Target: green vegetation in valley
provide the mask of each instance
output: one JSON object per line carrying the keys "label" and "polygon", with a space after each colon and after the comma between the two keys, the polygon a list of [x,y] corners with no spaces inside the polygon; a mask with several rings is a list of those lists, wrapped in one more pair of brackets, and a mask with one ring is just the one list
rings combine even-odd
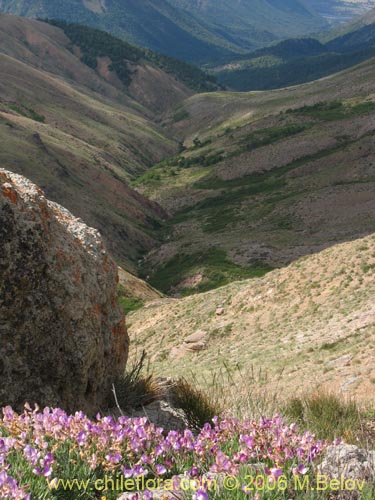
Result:
{"label": "green vegetation in valley", "polygon": [[[201,142],[196,138],[194,144],[189,151],[189,156],[185,153],[167,159],[154,166],[132,183],[134,187],[142,185],[154,184],[160,182],[163,177],[172,177],[176,175],[176,168],[207,167],[211,167],[221,162],[226,158],[234,158],[245,152],[250,151],[298,134],[309,128],[309,125],[291,124],[285,126],[275,127],[271,127],[255,131],[241,139],[238,145],[239,147],[230,153],[226,153],[222,150],[211,152],[208,151],[203,154],[192,154],[195,150],[199,150],[209,145],[212,141],[211,139]],[[197,183],[195,187],[199,187]]]}
{"label": "green vegetation in valley", "polygon": [[152,51],[148,49],[143,49],[130,44],[106,32],[86,26],[75,24],[69,24],[62,21],[49,20],[50,23],[62,29],[74,46],[78,46],[82,52],[82,61],[91,68],[97,69],[97,59],[100,57],[108,57],[111,61],[111,70],[115,71],[122,83],[127,87],[131,82],[132,71],[128,63],[137,63],[142,61],[146,61],[154,64],[165,72],[172,74],[189,88],[198,92],[206,92],[219,89],[215,77],[206,73],[197,67],[192,65]]}
{"label": "green vegetation in valley", "polygon": [[[307,163],[324,157],[332,154],[349,144],[356,141],[352,141],[347,139],[338,145],[321,150],[313,154],[304,156],[293,161],[283,166],[272,169],[268,171],[260,172],[229,180],[223,180],[216,177],[209,176],[197,182],[194,186],[199,189],[209,189],[216,190],[226,188],[231,188],[244,187],[249,194],[259,194],[273,189],[273,187],[281,188],[283,180],[276,181],[285,174]],[[272,186],[274,182],[276,185]]]}
{"label": "green vegetation in valley", "polygon": [[129,314],[128,313],[139,309],[144,306],[144,302],[140,299],[135,297],[130,297],[126,290],[122,285],[118,285],[118,297],[119,303],[123,310],[125,314]]}
{"label": "green vegetation in valley", "polygon": [[251,197],[261,195],[268,195],[262,198],[262,210],[268,213],[275,209],[275,204],[285,199],[295,196],[300,192],[283,191],[287,184],[287,180],[283,178],[285,174],[311,161],[330,155],[342,148],[344,144],[325,149],[314,154],[305,156],[286,165],[269,171],[252,174],[231,180],[223,180],[210,175],[193,184],[196,189],[220,190],[219,194],[208,198],[198,203],[193,207],[189,207],[178,212],[174,216],[171,223],[176,224],[194,217],[202,221],[204,231],[213,233],[224,230],[228,224],[235,224],[242,218],[249,220],[250,214],[242,213],[240,209],[243,202]]}
{"label": "green vegetation in valley", "polygon": [[223,286],[233,281],[258,277],[262,276],[273,269],[269,265],[262,263],[256,263],[252,266],[242,267],[229,260],[224,250],[214,247],[203,252],[199,252],[188,254],[180,253],[171,259],[153,273],[149,281],[151,285],[162,292],[167,293],[177,286],[186,278],[201,273],[202,275],[202,280],[195,288],[182,288],[180,291],[182,295],[189,295],[192,293],[199,293]]}
{"label": "green vegetation in valley", "polygon": [[125,314],[129,314],[128,313],[139,309],[144,306],[144,302],[137,298],[120,296],[119,298],[119,302],[124,311]]}
{"label": "green vegetation in valley", "polygon": [[6,105],[9,109],[20,115],[41,123],[45,123],[46,120],[44,116],[37,112],[33,109],[24,105],[18,104],[19,103],[5,102],[1,100],[0,99],[0,103],[2,103]]}
{"label": "green vegetation in valley", "polygon": [[193,156],[175,156],[161,162],[150,169],[130,184],[134,187],[145,185],[150,185],[159,183],[164,177],[173,177],[177,175],[177,171],[181,169],[187,169],[193,167],[208,167],[213,166],[220,162],[224,159],[223,151],[219,151],[212,154]]}
{"label": "green vegetation in valley", "polygon": [[255,131],[241,139],[242,148],[231,155],[232,156],[236,156],[246,151],[250,151],[273,143],[286,138],[299,134],[308,128],[308,125],[294,124],[290,124],[284,126],[267,128]]}
{"label": "green vegetation in valley", "polygon": [[334,100],[336,101],[324,102],[319,102],[313,105],[307,105],[300,108],[287,110],[286,113],[289,114],[305,115],[316,119],[328,121],[334,121],[374,112],[375,110],[375,102],[369,101],[359,103],[353,105],[349,105],[340,100]]}
{"label": "green vegetation in valley", "polygon": [[189,115],[188,111],[183,108],[179,108],[174,114],[173,117],[173,121],[176,123],[189,118],[190,115]]}
{"label": "green vegetation in valley", "polygon": [[[243,223],[255,223],[260,218],[271,214],[282,201],[302,195],[309,189],[302,186],[292,189],[286,189],[289,183],[287,174],[309,163],[329,156],[356,142],[357,139],[352,139],[348,137],[341,137],[337,145],[320,150],[313,154],[303,156],[283,166],[266,171],[258,172],[229,180],[221,179],[214,174],[210,173],[193,184],[194,189],[202,190],[219,191],[214,195],[206,198],[192,206],[186,207],[176,212],[170,222],[171,225],[190,220],[197,220],[205,233],[216,233],[227,230],[228,225],[233,226]],[[279,214],[268,221],[274,228],[286,231],[293,229],[293,221],[288,217]],[[259,136],[255,132],[255,137],[251,136],[249,147],[254,147],[258,141],[268,140],[268,136]],[[352,107],[353,113],[363,112],[371,107],[372,103],[366,103],[370,106],[357,105]],[[336,112],[343,113],[341,106],[332,106],[328,105],[324,113]],[[251,208],[242,205],[252,198]],[[275,135],[280,136],[280,130]],[[319,113],[323,112],[319,106]]]}

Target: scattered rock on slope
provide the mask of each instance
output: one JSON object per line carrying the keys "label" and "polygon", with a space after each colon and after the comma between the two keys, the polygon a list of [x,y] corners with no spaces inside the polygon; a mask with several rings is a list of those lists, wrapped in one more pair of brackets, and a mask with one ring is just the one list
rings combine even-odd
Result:
{"label": "scattered rock on slope", "polygon": [[58,405],[70,411],[77,409],[90,413],[106,405],[112,382],[124,369],[128,352],[128,338],[122,313],[117,301],[117,268],[108,255],[98,232],[88,227],[62,207],[46,199],[40,189],[24,177],[0,169],[0,406],[8,404],[20,409],[26,401],[43,405]]}
{"label": "scattered rock on slope", "polygon": [[208,340],[207,337],[207,332],[203,330],[197,330],[196,332],[186,337],[181,345],[172,349],[170,353],[170,358],[178,358],[185,355],[185,354],[198,352],[203,350],[206,348]]}

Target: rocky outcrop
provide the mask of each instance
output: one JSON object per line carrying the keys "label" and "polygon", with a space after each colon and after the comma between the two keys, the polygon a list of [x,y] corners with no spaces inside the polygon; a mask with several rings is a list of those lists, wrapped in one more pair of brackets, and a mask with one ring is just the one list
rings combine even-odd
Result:
{"label": "rocky outcrop", "polygon": [[169,356],[172,359],[177,359],[187,354],[195,353],[206,349],[208,341],[207,332],[203,330],[198,330],[184,339],[182,344],[172,349]]}
{"label": "rocky outcrop", "polygon": [[357,446],[343,443],[338,445],[329,446],[326,451],[325,457],[322,463],[319,467],[319,473],[331,479],[349,479],[371,481],[372,483],[375,479],[375,452],[367,450],[361,449]]}
{"label": "rocky outcrop", "polygon": [[20,409],[25,402],[62,407],[70,411],[78,409],[91,413],[107,406],[112,382],[123,372],[128,354],[128,340],[123,315],[117,301],[117,267],[107,253],[98,231],[87,226],[62,207],[46,199],[39,188],[23,177],[0,169],[0,406],[8,404]]}

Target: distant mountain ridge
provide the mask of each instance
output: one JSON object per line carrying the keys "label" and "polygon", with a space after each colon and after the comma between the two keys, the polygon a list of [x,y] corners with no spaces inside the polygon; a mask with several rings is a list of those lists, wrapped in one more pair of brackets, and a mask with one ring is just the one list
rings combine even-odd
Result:
{"label": "distant mountain ridge", "polygon": [[357,1],[349,0],[305,0],[305,4],[330,22],[336,23],[339,22],[346,22],[369,11],[371,8],[375,8],[375,0],[355,0]]}
{"label": "distant mountain ridge", "polygon": [[219,81],[224,85],[239,91],[258,90],[269,90],[311,81],[345,69],[366,60],[375,55],[375,23],[366,25],[323,43],[316,39],[309,38],[285,40],[275,45],[255,51],[246,58],[240,56],[219,66],[216,70]]}
{"label": "distant mountain ridge", "polygon": [[83,24],[105,30],[126,40],[176,58],[197,63],[203,63],[227,55],[249,51],[268,44],[278,39],[314,32],[326,26],[325,20],[304,6],[300,0],[238,0],[230,2],[222,0],[207,0],[200,2],[193,0],[66,0],[62,3],[58,0],[0,0],[0,11],[28,17],[54,19]]}

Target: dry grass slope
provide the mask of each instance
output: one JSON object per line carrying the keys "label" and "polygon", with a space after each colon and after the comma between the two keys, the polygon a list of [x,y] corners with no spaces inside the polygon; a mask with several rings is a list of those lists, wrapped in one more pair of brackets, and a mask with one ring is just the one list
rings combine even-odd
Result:
{"label": "dry grass slope", "polygon": [[[181,299],[161,299],[150,304],[129,316],[133,356],[145,348],[148,352],[156,374],[175,377],[182,376],[194,377],[197,384],[206,388],[215,383],[222,372],[231,373],[228,382],[234,387],[250,384],[257,372],[257,385],[269,394],[277,393],[281,397],[305,393],[322,386],[364,400],[374,391],[375,377],[374,361],[375,357],[375,234],[364,238],[335,246],[317,254],[302,258],[285,268],[271,272],[263,278],[234,283],[210,292]],[[236,394],[240,399],[244,394]]]}

